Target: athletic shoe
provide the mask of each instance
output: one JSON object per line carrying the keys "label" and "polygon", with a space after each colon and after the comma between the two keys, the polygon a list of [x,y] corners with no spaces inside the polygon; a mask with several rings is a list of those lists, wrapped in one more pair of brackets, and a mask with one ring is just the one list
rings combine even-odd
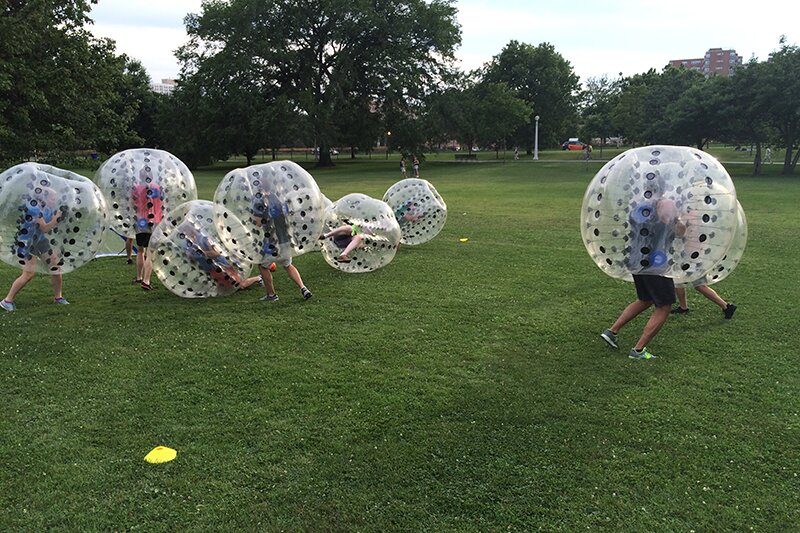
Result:
{"label": "athletic shoe", "polygon": [[300,288],[303,298],[306,300],[310,299],[313,295],[312,292],[305,287]]}
{"label": "athletic shoe", "polygon": [[69,303],[65,298],[61,297],[59,298],[55,298],[54,301],[55,304],[64,305],[69,305]]}
{"label": "athletic shoe", "polygon": [[349,257],[349,256],[342,254],[337,259],[338,262],[343,263],[347,263],[351,262],[351,259]]}
{"label": "athletic shoe", "polygon": [[142,289],[146,291],[149,291],[153,289],[151,285],[142,281],[140,286],[141,286]]}
{"label": "athletic shoe", "polygon": [[8,312],[12,312],[16,310],[16,306],[13,302],[9,302],[5,300],[1,300],[3,301],[0,301],[0,306]]}
{"label": "athletic shoe", "polygon": [[276,294],[268,294],[261,298],[260,297],[260,301],[278,301],[279,299],[278,295]]}
{"label": "athletic shoe", "polygon": [[130,282],[135,285],[137,284],[141,284],[142,283],[142,279],[138,279],[135,278]]}
{"label": "athletic shoe", "polygon": [[643,359],[647,360],[657,358],[655,355],[648,351],[646,347],[640,351],[634,350],[636,349],[631,349],[628,357],[634,359]]}
{"label": "athletic shoe", "polygon": [[129,265],[133,264],[133,259],[129,259],[131,258],[127,259],[127,264]]}
{"label": "athletic shoe", "polygon": [[724,318],[727,319],[731,319],[737,308],[738,307],[734,304],[727,304],[727,306],[725,310],[724,311]]}
{"label": "athletic shoe", "polygon": [[613,333],[610,329],[605,329],[601,334],[601,338],[609,344],[613,349],[618,349],[617,335]]}
{"label": "athletic shoe", "polygon": [[670,314],[686,314],[690,312],[690,310],[691,309],[687,308],[676,307],[672,309]]}

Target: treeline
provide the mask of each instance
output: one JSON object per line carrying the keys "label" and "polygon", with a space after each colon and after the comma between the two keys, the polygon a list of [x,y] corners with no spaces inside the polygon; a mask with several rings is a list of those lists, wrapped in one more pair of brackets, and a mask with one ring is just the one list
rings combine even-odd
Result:
{"label": "treeline", "polygon": [[128,147],[149,146],[170,150],[192,167],[239,154],[250,160],[262,149],[303,146],[319,147],[319,165],[331,164],[330,147],[347,148],[353,157],[380,144],[400,153],[421,154],[456,141],[463,147],[518,147],[530,153],[533,143],[533,116],[540,115],[539,144],[551,148],[580,130],[583,138],[622,136],[635,143],[691,144],[702,148],[710,139],[756,146],[756,172],[759,167],[761,146],[786,147],[785,173],[792,173],[797,162],[800,110],[800,52],[783,42],[765,63],[753,61],[731,78],[705,77],[696,72],[669,68],[614,80],[605,77],[590,79],[583,90],[570,64],[548,42],[536,46],[512,41],[479,70],[464,74],[455,68],[454,51],[461,42],[455,7],[450,0],[391,0],[369,3],[335,0],[315,4],[237,0],[204,3],[201,13],[186,16],[188,42],[177,52],[181,67],[177,90],[168,96],[152,93],[146,72],[137,60],[116,54],[112,40],[94,38],[86,29],[91,0],[16,0],[0,6],[0,153],[0,160],[11,162],[33,158],[54,162],[83,149],[111,153]]}
{"label": "treeline", "polygon": [[582,111],[582,134],[585,138],[620,136],[635,144],[665,144],[690,145],[703,149],[711,140],[755,148],[754,161],[754,175],[760,172],[763,149],[768,146],[785,149],[783,174],[793,174],[800,155],[800,48],[788,45],[782,37],[778,49],[764,62],[752,60],[736,70],[732,77],[714,76],[706,77],[699,71],[667,68],[660,72],[652,71],[612,81],[606,77],[589,79],[585,90]]}

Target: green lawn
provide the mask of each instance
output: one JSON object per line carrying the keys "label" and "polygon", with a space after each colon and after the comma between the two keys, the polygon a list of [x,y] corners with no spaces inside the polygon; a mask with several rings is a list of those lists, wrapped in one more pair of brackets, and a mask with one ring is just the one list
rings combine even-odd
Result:
{"label": "green lawn", "polygon": [[[39,276],[17,297],[18,312],[0,315],[0,386],[3,411],[0,434],[0,530],[285,531],[746,531],[787,531],[800,529],[800,398],[797,281],[800,179],[779,177],[780,164],[768,168],[766,177],[752,178],[746,165],[730,166],[750,225],[749,246],[737,271],[715,288],[740,306],[732,321],[724,321],[718,307],[690,293],[691,315],[672,317],[650,347],[659,360],[631,361],[626,356],[647,317],[640,317],[620,333],[621,351],[611,351],[598,336],[634,296],[632,285],[606,277],[591,261],[580,240],[578,217],[585,187],[601,163],[576,164],[554,161],[459,164],[431,159],[423,164],[423,177],[433,182],[449,206],[448,221],[439,237],[422,246],[401,248],[391,265],[369,274],[346,275],[328,267],[317,253],[294,260],[315,297],[305,303],[283,272],[275,275],[280,302],[263,304],[256,288],[221,299],[182,300],[162,287],[150,294],[130,284],[134,270],[118,258],[99,259],[64,277],[69,307],[52,306],[48,279]],[[378,198],[399,177],[395,162],[376,158],[312,172],[328,198],[358,191]],[[143,462],[144,455],[157,444],[178,449],[177,460],[160,466]],[[209,199],[226,168],[196,172],[201,196]],[[5,291],[18,271],[0,265],[0,287]]]}

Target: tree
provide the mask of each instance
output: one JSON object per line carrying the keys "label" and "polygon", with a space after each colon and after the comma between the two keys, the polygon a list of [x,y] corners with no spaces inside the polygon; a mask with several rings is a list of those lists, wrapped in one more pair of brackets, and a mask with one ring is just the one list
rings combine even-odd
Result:
{"label": "tree", "polygon": [[780,41],[780,48],[772,54],[760,70],[758,100],[765,103],[765,118],[779,133],[781,143],[786,149],[782,174],[793,174],[800,156],[800,49],[795,45],[786,45],[786,40],[783,36]]}
{"label": "tree", "polygon": [[68,0],[6,1],[0,9],[0,99],[0,159],[18,160],[37,155],[52,158],[63,152],[92,147],[105,148],[134,141],[138,138],[130,128],[138,103],[124,97],[123,92],[130,80],[126,78],[127,57],[115,55],[114,43],[106,39],[96,39],[84,28],[90,21],[87,15],[92,1]]}
{"label": "tree", "polygon": [[691,86],[672,103],[666,107],[665,112],[670,132],[668,141],[675,144],[692,144],[701,150],[705,148],[706,144],[714,138],[720,138],[723,134],[728,119],[725,112],[729,107],[728,101],[732,98],[732,79],[725,76],[712,76]]}
{"label": "tree", "polygon": [[581,95],[583,124],[581,135],[588,143],[595,137],[599,137],[601,141],[601,146],[605,144],[605,139],[615,133],[612,118],[612,112],[620,97],[621,87],[621,79],[613,80],[604,75],[599,77],[591,77],[587,80],[585,88]]}
{"label": "tree", "polygon": [[186,17],[186,27],[191,40],[180,52],[184,75],[189,76],[208,68],[214,72],[211,80],[236,79],[242,88],[285,96],[292,108],[310,119],[320,151],[319,166],[331,165],[329,146],[336,133],[336,111],[342,109],[342,103],[354,98],[363,101],[369,99],[381,105],[392,82],[401,79],[406,92],[413,95],[424,92],[440,78],[453,61],[453,48],[461,41],[455,18],[456,10],[451,0],[386,0],[379,2],[343,0],[269,0],[212,0],[204,2],[202,15]]}
{"label": "tree", "polygon": [[[550,43],[543,43],[536,47],[513,40],[485,67],[483,80],[492,83],[504,83],[513,90],[518,97],[530,106],[530,123],[536,113],[542,117],[542,125],[547,125],[539,130],[543,144],[553,146],[558,144],[564,138],[575,132],[577,121],[577,103],[579,84],[579,79],[569,62],[560,55]],[[529,125],[517,129],[514,135],[515,144],[526,147],[528,153],[532,153],[533,133]]]}

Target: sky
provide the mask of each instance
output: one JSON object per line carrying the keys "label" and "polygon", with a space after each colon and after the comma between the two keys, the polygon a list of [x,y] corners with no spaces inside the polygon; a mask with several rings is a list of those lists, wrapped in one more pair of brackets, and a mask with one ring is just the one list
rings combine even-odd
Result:
{"label": "sky", "polygon": [[[701,58],[708,48],[734,49],[746,62],[753,56],[763,61],[778,47],[780,35],[785,35],[789,44],[799,44],[800,3],[793,0],[762,0],[758,2],[735,0],[612,0],[604,3],[550,0],[456,0],[463,42],[455,53],[462,70],[472,70],[491,60],[511,39],[535,45],[548,41],[571,65],[584,82],[589,77],[631,75],[653,68],[660,70],[672,59]],[[89,16],[96,22],[90,28],[96,36],[113,38],[116,42],[117,50],[141,61],[154,82],[178,76],[179,66],[173,52],[186,41],[183,19],[187,13],[200,13],[202,0],[99,0]]]}

